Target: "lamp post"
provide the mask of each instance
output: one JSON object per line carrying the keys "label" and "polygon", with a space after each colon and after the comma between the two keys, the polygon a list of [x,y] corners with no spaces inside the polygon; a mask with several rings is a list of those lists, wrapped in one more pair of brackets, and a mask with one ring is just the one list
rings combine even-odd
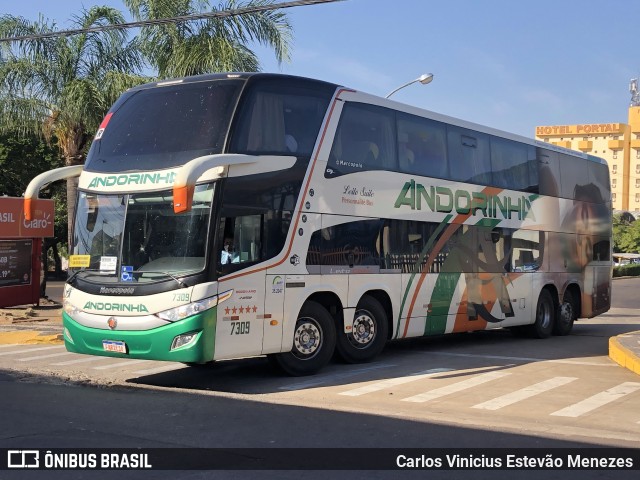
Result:
{"label": "lamp post", "polygon": [[389,98],[390,97],[395,93],[403,88],[408,86],[414,83],[419,82],[424,85],[428,84],[429,83],[433,80],[433,74],[429,73],[428,74],[424,74],[419,77],[404,84],[395,89],[388,94],[385,98]]}

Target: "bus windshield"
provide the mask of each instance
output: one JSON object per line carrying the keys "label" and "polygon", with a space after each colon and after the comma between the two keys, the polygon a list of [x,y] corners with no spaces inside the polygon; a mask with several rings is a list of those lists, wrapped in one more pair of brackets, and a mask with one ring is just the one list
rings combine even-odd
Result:
{"label": "bus windshield", "polygon": [[196,187],[192,210],[187,214],[176,215],[173,211],[171,190],[150,193],[102,195],[80,191],[76,217],[72,253],[85,270],[75,273],[84,276],[100,276],[100,281],[117,282],[149,282],[201,272],[205,267],[209,222],[215,184],[207,184]]}
{"label": "bus windshield", "polygon": [[96,138],[101,141],[93,141],[84,170],[98,172],[111,172],[157,170],[181,165],[199,156],[221,153],[231,118],[243,81],[239,80],[218,80],[145,89],[125,94],[106,118]]}

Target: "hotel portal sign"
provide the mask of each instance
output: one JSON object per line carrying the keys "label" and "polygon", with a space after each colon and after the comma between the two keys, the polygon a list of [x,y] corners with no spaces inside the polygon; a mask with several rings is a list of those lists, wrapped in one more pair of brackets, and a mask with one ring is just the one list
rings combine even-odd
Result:
{"label": "hotel portal sign", "polygon": [[567,125],[541,126],[536,126],[536,136],[541,137],[547,136],[568,135],[610,134],[618,133],[623,135],[626,125],[618,123],[606,123],[604,124],[589,124]]}

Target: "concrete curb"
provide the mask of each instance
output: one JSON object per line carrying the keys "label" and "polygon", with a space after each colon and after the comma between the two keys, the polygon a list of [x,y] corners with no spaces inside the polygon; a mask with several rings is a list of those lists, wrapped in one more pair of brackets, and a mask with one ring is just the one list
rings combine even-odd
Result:
{"label": "concrete curb", "polygon": [[609,356],[613,361],[639,375],[640,375],[640,331],[616,336],[609,339]]}

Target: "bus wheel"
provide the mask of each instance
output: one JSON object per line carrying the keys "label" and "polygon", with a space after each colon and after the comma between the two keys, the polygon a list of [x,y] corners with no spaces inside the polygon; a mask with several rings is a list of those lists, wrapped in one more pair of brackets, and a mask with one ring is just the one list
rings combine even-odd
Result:
{"label": "bus wheel", "polygon": [[541,339],[549,337],[553,331],[554,325],[555,310],[552,295],[548,290],[543,289],[540,294],[537,305],[536,312],[535,322],[529,326],[529,333],[532,337]]}
{"label": "bus wheel", "polygon": [[355,311],[351,333],[344,333],[342,328],[338,330],[336,347],[339,355],[345,362],[352,363],[366,362],[377,356],[383,349],[387,341],[388,327],[387,315],[381,304],[373,297],[365,295],[360,301]]}
{"label": "bus wheel", "polygon": [[336,333],[333,318],[323,306],[313,301],[308,301],[302,307],[295,326],[292,351],[273,355],[273,360],[287,373],[294,376],[309,375],[315,373],[328,363],[333,355],[336,342]]}
{"label": "bus wheel", "polygon": [[559,307],[554,325],[553,332],[555,335],[562,336],[568,335],[571,331],[575,320],[575,306],[572,293],[567,290],[564,295],[563,302]]}

